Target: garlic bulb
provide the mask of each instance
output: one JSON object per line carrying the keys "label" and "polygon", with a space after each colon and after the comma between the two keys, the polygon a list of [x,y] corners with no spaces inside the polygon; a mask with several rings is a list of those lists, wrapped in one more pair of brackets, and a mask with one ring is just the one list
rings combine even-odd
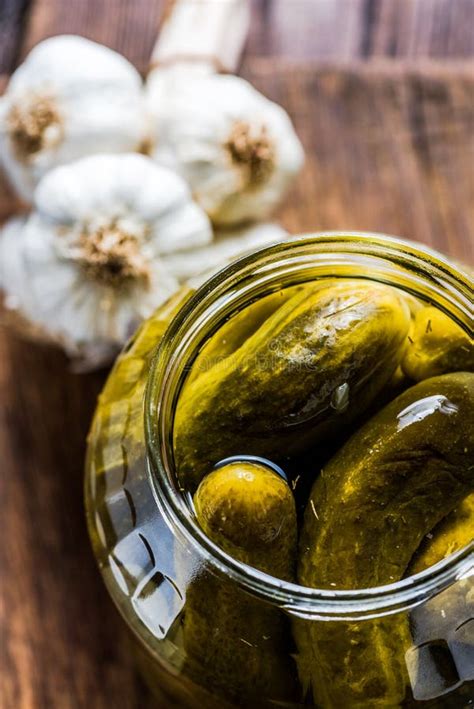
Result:
{"label": "garlic bulb", "polygon": [[157,162],[177,170],[188,182],[196,200],[205,210],[215,224],[228,226],[265,218],[276,205],[302,165],[303,151],[287,114],[281,107],[267,99],[244,80],[235,76],[213,74],[204,70],[194,72],[181,66],[174,69],[155,69],[149,74],[146,91],[149,109],[153,119],[155,144],[152,155]]}
{"label": "garlic bulb", "polygon": [[162,261],[162,255],[178,250],[205,246],[213,237],[207,216],[192,200],[187,186],[179,176],[153,163],[152,159],[136,154],[91,156],[52,170],[39,184],[35,193],[35,209],[29,217],[8,221],[0,238],[0,287],[5,293],[4,304],[42,332],[42,336],[61,344],[72,357],[81,360],[82,368],[91,368],[111,360],[139,323],[178,288],[177,280]]}
{"label": "garlic bulb", "polygon": [[36,183],[47,170],[83,156],[99,153],[131,152],[139,149],[147,138],[147,120],[145,114],[142,81],[136,69],[122,56],[106,47],[80,37],[64,35],[51,38],[39,43],[30,53],[24,62],[12,75],[5,94],[0,100],[0,158],[8,177],[21,197],[30,203]]}
{"label": "garlic bulb", "polygon": [[231,262],[256,250],[280,241],[288,237],[288,233],[279,225],[272,223],[259,223],[241,228],[216,232],[212,244],[190,250],[172,253],[163,257],[163,262],[180,283],[188,282],[192,286],[197,287]]}

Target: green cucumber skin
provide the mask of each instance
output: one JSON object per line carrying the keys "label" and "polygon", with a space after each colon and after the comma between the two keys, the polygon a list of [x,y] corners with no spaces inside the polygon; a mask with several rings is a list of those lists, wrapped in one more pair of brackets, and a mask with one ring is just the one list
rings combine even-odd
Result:
{"label": "green cucumber skin", "polygon": [[[233,454],[252,454],[278,460],[299,452],[337,432],[365,410],[392,376],[401,359],[410,322],[409,309],[398,292],[387,286],[361,281],[348,280],[297,294],[283,305],[235,352],[216,367],[200,375],[189,387],[185,386],[177,406],[174,429],[175,459],[183,486],[195,490],[204,473],[218,461]],[[348,390],[348,407],[342,410],[334,406],[334,394],[343,384]]]}
{"label": "green cucumber skin", "polygon": [[[386,584],[400,580],[424,537],[474,489],[474,373],[454,373],[426,380],[408,389],[366,423],[331,460],[314,484],[306,511],[299,552],[298,579],[301,584],[312,587],[361,588]],[[295,623],[295,633],[300,655],[299,665],[303,683],[311,685],[314,697],[326,707],[337,707],[344,697],[344,706],[397,707],[403,700],[408,682],[403,654],[412,643],[407,617],[400,614],[390,618],[354,623]]]}
{"label": "green cucumber skin", "polygon": [[[288,618],[280,610],[249,595],[232,580],[218,576],[204,567],[198,570],[187,589],[185,614],[183,624],[183,640],[187,664],[185,672],[207,687],[238,705],[259,707],[272,701],[294,700],[298,695],[296,666],[290,655],[292,641]],[[212,472],[204,478],[194,497],[197,520],[209,538],[235,559],[276,577],[291,581],[295,578],[297,535],[296,511],[293,496],[286,482],[273,471],[253,463],[232,463]]]}

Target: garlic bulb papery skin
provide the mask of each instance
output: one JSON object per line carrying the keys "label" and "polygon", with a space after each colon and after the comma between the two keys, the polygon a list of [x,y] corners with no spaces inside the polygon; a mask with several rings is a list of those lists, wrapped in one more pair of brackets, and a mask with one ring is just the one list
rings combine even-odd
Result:
{"label": "garlic bulb papery skin", "polygon": [[49,169],[81,157],[97,153],[134,152],[148,142],[148,120],[146,114],[142,80],[136,69],[120,54],[101,45],[81,37],[65,35],[45,40],[37,45],[13,74],[4,95],[0,100],[0,161],[13,186],[23,200],[31,202],[36,183]]}
{"label": "garlic bulb papery skin", "polygon": [[38,329],[41,335],[60,344],[82,369],[91,369],[111,361],[139,323],[180,287],[176,278],[162,260],[162,256],[177,250],[205,246],[213,238],[210,223],[202,209],[193,202],[187,186],[179,176],[155,164],[150,158],[137,154],[91,156],[55,169],[43,178],[35,193],[35,209],[27,219],[9,221],[0,236],[0,287],[4,292],[4,304]]}
{"label": "garlic bulb papery skin", "polygon": [[272,244],[280,242],[289,237],[288,232],[279,225],[274,223],[259,223],[240,228],[215,232],[214,240],[210,245],[194,249],[189,251],[177,252],[164,256],[163,260],[170,273],[181,283],[187,283],[194,287],[198,287],[212,276],[231,262],[254,251]]}
{"label": "garlic bulb papery skin", "polygon": [[158,68],[149,73],[146,87],[148,106],[153,122],[155,146],[151,154],[156,161],[177,171],[186,179],[196,200],[205,210],[215,225],[228,226],[264,219],[278,203],[302,165],[304,157],[302,146],[284,109],[263,96],[246,81],[236,76],[213,74],[202,70],[194,72],[181,67],[177,72]]}

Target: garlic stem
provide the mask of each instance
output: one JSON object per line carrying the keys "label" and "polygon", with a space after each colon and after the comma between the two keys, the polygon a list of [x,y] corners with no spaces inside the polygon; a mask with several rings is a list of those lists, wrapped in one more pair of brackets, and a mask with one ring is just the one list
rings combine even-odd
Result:
{"label": "garlic stem", "polygon": [[250,24],[250,7],[249,0],[174,0],[161,29],[160,34],[153,51],[151,61],[151,68],[183,61],[207,63],[215,70],[229,72],[236,72]]}

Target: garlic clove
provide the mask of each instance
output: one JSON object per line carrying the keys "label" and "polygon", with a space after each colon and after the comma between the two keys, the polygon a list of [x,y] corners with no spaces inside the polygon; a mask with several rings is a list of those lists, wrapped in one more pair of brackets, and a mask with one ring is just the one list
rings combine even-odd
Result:
{"label": "garlic clove", "polygon": [[105,88],[115,85],[121,88],[125,85],[133,89],[141,86],[140,74],[127,59],[117,52],[105,46],[80,36],[64,34],[43,40],[35,46],[11,77],[9,88],[16,93],[22,93],[29,89],[56,86],[64,88],[69,95],[76,95],[84,89],[88,90],[91,77],[97,86]]}
{"label": "garlic clove", "polygon": [[265,218],[277,204],[301,167],[303,160],[303,150],[287,114],[281,107],[267,99],[243,79],[233,76],[187,73],[183,70],[171,72],[155,68],[149,75],[146,88],[149,109],[153,119],[155,134],[155,146],[152,155],[156,161],[176,170],[187,180],[196,199],[203,207],[215,224],[223,226],[234,225],[252,220]]}
{"label": "garlic clove", "polygon": [[12,76],[3,99],[0,114],[0,158],[6,172],[19,194],[26,200],[31,200],[35,185],[47,170],[80,157],[98,152],[120,152],[137,150],[148,138],[148,121],[145,110],[141,77],[133,66],[122,56],[106,47],[81,37],[64,35],[47,39],[36,46]]}
{"label": "garlic clove", "polygon": [[199,286],[209,278],[234,260],[254,251],[274,243],[278,243],[288,237],[288,233],[279,225],[272,223],[263,223],[226,231],[216,232],[214,241],[211,245],[189,251],[178,252],[163,256],[163,261],[180,283],[189,282],[195,287]]}
{"label": "garlic clove", "polygon": [[189,189],[181,177],[162,167],[155,165],[151,159],[140,154],[98,155],[78,159],[71,165],[64,165],[45,176],[36,190],[34,201],[36,208],[43,214],[57,220],[65,219],[90,220],[96,213],[104,218],[122,216],[134,213],[146,221],[152,221],[158,217],[173,212],[176,206],[191,200]]}
{"label": "garlic clove", "polygon": [[121,226],[129,233],[140,235],[145,229],[149,249],[156,253],[167,253],[173,250],[203,245],[212,241],[212,232],[208,219],[202,209],[192,201],[188,187],[181,177],[163,167],[156,165],[150,158],[137,154],[91,156],[58,168],[44,177],[35,193],[35,206],[43,216],[54,221],[62,221],[66,224],[76,221],[99,225],[100,221],[120,220]]}
{"label": "garlic clove", "polygon": [[[24,267],[22,250],[17,248],[20,239],[26,222],[26,217],[14,217],[7,221],[1,230],[0,247],[0,289],[4,294],[4,305],[9,309],[13,310],[21,307],[22,299],[22,293],[17,292],[18,288],[24,283]],[[24,297],[29,297],[26,292]]]}
{"label": "garlic clove", "polygon": [[182,250],[198,248],[210,244],[212,240],[212,232],[208,227],[209,223],[206,215],[198,205],[192,202],[182,204],[179,210],[169,211],[168,216],[164,215],[159,225],[155,227],[153,240],[158,251],[164,255]]}

